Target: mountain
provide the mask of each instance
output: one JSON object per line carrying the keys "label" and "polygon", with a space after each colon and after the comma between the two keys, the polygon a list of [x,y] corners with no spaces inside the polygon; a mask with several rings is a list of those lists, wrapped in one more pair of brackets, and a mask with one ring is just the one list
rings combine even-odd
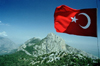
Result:
{"label": "mountain", "polygon": [[0,55],[5,54],[11,53],[15,50],[13,49],[16,49],[15,43],[9,39],[4,37],[0,37]]}
{"label": "mountain", "polygon": [[35,37],[28,40],[22,45],[19,47],[15,53],[7,55],[1,55],[0,58],[0,65],[3,66],[97,66],[99,61],[100,64],[100,59],[98,59],[98,57],[92,55],[87,53],[86,52],[72,47],[66,44],[64,40],[60,37],[54,34],[54,33],[50,33],[43,39],[35,38]]}
{"label": "mountain", "polygon": [[20,50],[25,51],[25,49],[28,53],[28,54],[32,55],[37,56],[45,54],[52,52],[66,51],[66,45],[63,39],[59,38],[59,37],[52,33],[51,33],[46,36],[48,37],[45,37],[45,38],[41,40],[37,38],[33,38],[24,43],[19,49],[18,47],[18,52]]}
{"label": "mountain", "polygon": [[49,33],[45,38],[41,40],[38,38],[34,38],[30,39],[17,49],[19,50],[17,51],[23,50],[21,51],[25,51],[28,55],[32,55],[36,57],[40,55],[47,54],[52,52],[56,52],[59,53],[61,51],[65,51],[67,53],[71,53],[69,54],[73,53],[76,53],[81,54],[85,56],[93,59],[97,59],[99,57],[94,56],[91,54],[86,53],[86,52],[72,47],[66,44],[64,40],[60,37],[56,35],[53,33]]}

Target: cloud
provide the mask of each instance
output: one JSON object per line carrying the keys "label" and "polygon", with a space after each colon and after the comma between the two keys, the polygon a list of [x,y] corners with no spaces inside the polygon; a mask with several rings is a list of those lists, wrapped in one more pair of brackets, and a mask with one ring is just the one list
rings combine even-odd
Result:
{"label": "cloud", "polygon": [[2,21],[0,21],[0,25],[11,26],[8,24],[2,23]]}
{"label": "cloud", "polygon": [[8,36],[5,31],[1,32],[0,31],[0,36]]}

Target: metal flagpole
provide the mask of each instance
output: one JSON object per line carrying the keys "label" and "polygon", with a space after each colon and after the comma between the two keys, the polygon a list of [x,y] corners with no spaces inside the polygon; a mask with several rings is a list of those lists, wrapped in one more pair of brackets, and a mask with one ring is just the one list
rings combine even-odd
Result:
{"label": "metal flagpole", "polygon": [[[98,37],[98,23],[97,25],[97,42],[98,54],[98,65],[99,63],[99,48]],[[96,0],[97,10],[97,16],[98,16],[98,0]],[[98,17],[97,17],[97,18],[98,18]]]}

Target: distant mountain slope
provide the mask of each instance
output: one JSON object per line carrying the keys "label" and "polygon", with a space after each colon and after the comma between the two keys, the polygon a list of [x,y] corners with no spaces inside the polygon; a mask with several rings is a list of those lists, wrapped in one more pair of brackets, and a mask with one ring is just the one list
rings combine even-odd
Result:
{"label": "distant mountain slope", "polygon": [[9,39],[4,37],[0,37],[0,55],[5,54],[6,54],[10,53],[14,51],[13,49],[16,49],[15,43]]}

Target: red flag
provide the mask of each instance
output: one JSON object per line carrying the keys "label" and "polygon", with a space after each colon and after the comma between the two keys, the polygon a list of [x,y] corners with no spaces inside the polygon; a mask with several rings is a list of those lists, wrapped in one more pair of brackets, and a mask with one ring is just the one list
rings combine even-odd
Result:
{"label": "red flag", "polygon": [[79,10],[73,9],[67,6],[63,5],[62,5],[58,7],[57,7],[54,14],[54,26],[57,32],[64,33],[72,34],[77,35],[86,36],[90,36],[97,37],[97,21],[96,16],[97,18],[96,9],[97,8],[91,9],[81,9]]}

